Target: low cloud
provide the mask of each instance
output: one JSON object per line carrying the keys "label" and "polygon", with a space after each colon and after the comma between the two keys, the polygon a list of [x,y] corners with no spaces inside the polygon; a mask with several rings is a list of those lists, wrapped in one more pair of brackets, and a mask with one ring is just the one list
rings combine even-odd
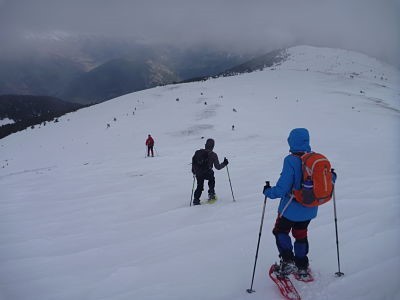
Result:
{"label": "low cloud", "polygon": [[110,35],[115,36],[132,36],[154,42],[188,46],[206,44],[238,51],[251,51],[255,49],[265,51],[297,44],[306,44],[342,48],[359,51],[400,66],[400,0],[333,0],[329,1],[313,0],[294,1],[290,0],[251,0],[247,1],[237,0],[113,0],[0,0],[0,38],[8,37],[10,44],[13,37],[23,32],[39,32],[56,30],[77,33]]}

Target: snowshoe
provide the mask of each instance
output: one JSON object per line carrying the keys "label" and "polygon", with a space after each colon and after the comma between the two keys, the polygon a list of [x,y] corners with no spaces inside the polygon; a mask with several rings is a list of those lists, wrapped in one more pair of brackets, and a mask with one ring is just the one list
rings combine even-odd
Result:
{"label": "snowshoe", "polygon": [[284,276],[283,276],[280,271],[280,267],[281,266],[276,263],[270,267],[269,271],[269,275],[270,277],[277,286],[281,294],[285,299],[292,300],[301,300],[301,298],[298,292],[290,279],[288,275]]}
{"label": "snowshoe", "polygon": [[212,204],[216,202],[218,198],[217,197],[215,194],[213,195],[209,195],[207,202],[208,204]]}

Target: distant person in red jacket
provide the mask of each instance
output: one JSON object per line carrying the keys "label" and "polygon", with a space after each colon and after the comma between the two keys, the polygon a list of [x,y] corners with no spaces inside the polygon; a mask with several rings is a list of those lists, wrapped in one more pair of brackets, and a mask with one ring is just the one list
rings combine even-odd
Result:
{"label": "distant person in red jacket", "polygon": [[154,151],[153,153],[154,144],[154,140],[150,134],[149,134],[147,139],[145,143],[145,144],[147,147],[147,156],[150,156],[150,152],[151,152],[151,156],[154,157]]}

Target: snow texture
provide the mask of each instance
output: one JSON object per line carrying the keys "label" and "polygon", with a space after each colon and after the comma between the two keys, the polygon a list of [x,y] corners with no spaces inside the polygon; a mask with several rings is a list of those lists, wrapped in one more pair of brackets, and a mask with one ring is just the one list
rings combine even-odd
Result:
{"label": "snow texture", "polygon": [[[333,203],[324,204],[309,227],[310,261],[316,280],[309,284],[294,282],[303,299],[400,299],[400,202],[398,188],[400,180],[400,75],[398,70],[362,54],[342,50],[302,46],[288,49],[288,60],[276,66],[248,74],[185,84],[164,86],[130,94],[61,117],[58,122],[13,134],[0,141],[0,299],[83,300],[216,299],[243,300],[280,299],[278,290],[267,274],[268,267],[279,258],[271,232],[276,216],[278,201],[268,199],[254,284],[255,293],[247,294],[251,279],[264,198],[261,191],[266,179],[275,184],[281,171],[283,159],[288,152],[287,137],[291,128],[304,127],[310,130],[312,148],[328,157],[338,173],[336,196],[341,267],[346,276],[336,279],[337,263]],[[220,199],[213,205],[189,207],[193,180],[190,163],[194,151],[202,147],[209,136],[216,140],[215,150],[221,159],[225,156],[230,160],[229,172],[236,200],[233,202],[226,169],[216,172],[216,191]],[[155,139],[156,158],[145,158],[145,140],[149,132]]]}
{"label": "snow texture", "polygon": [[5,119],[0,119],[0,126],[7,125],[7,124],[11,124],[15,123],[14,120],[7,118],[3,118]]}

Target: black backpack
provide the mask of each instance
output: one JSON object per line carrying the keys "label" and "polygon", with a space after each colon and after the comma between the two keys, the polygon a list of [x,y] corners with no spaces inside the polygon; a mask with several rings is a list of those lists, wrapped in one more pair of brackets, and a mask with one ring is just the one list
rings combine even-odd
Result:
{"label": "black backpack", "polygon": [[204,149],[201,149],[196,151],[192,159],[192,169],[193,173],[197,175],[200,174],[205,173],[209,168],[209,162],[208,164],[209,156],[209,151],[208,151]]}

